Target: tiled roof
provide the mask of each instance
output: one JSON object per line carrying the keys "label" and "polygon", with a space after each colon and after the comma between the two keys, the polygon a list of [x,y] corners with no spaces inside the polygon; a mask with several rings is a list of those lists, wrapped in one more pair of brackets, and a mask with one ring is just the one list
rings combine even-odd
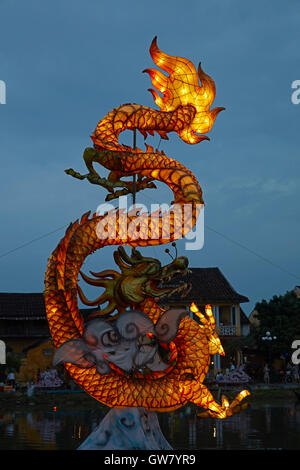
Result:
{"label": "tiled roof", "polygon": [[248,317],[245,313],[241,307],[240,310],[240,318],[241,324],[245,324],[243,325],[249,324],[250,326],[250,321]]}
{"label": "tiled roof", "polygon": [[[181,298],[179,293],[167,299],[171,301],[177,300],[188,303],[193,301],[200,303],[241,303],[250,301],[247,297],[239,294],[233,288],[222,273],[216,266],[212,268],[191,268],[192,273],[187,275],[183,280],[192,284],[192,288],[186,297]],[[0,319],[14,320],[21,319],[41,320],[46,318],[44,298],[42,293],[0,293]],[[80,309],[85,319],[94,309]]]}
{"label": "tiled roof", "polygon": [[0,319],[44,319],[46,316],[44,300],[42,293],[0,293]]}
{"label": "tiled roof", "polygon": [[[45,308],[44,297],[42,293],[0,293],[0,320],[46,320],[46,312]],[[95,309],[79,309],[85,318]]]}
{"label": "tiled roof", "polygon": [[236,292],[222,273],[219,268],[215,267],[209,268],[189,268],[193,272],[184,278],[184,282],[188,282],[192,284],[192,288],[186,297],[180,297],[180,294],[176,294],[168,298],[168,302],[176,300],[187,303],[191,302],[202,303],[241,303],[250,301],[247,297]]}

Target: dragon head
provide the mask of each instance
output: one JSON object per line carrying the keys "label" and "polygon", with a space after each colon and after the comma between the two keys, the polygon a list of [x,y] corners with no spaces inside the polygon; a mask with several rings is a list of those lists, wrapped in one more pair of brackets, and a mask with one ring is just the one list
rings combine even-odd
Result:
{"label": "dragon head", "polygon": [[[114,258],[121,271],[109,270],[105,270],[98,273],[91,272],[94,278],[88,276],[81,272],[80,273],[82,277],[88,284],[105,288],[105,290],[99,297],[92,301],[88,300],[83,293],[82,289],[78,285],[78,293],[81,300],[85,305],[92,306],[99,306],[107,302],[108,303],[105,307],[94,312],[89,318],[108,316],[116,310],[118,311],[109,319],[115,319],[123,311],[128,307],[137,305],[144,301],[147,297],[152,297],[158,299],[166,295],[171,295],[177,292],[185,292],[189,287],[187,283],[170,286],[166,285],[174,276],[180,274],[184,276],[188,271],[188,259],[184,256],[175,257],[169,265],[162,266],[159,260],[151,257],[145,257],[136,249],[133,250],[131,255],[126,254],[124,247],[120,246],[114,253]],[[165,287],[159,287],[162,282]]]}
{"label": "dragon head", "polygon": [[[158,48],[155,36],[150,47],[150,53],[155,64],[170,75],[167,76],[155,69],[147,69],[143,71],[149,74],[153,85],[158,91],[162,93],[163,97],[159,96],[156,90],[149,89],[153,96],[155,102],[159,107],[161,111],[169,112],[175,110],[180,106],[185,107],[189,106],[194,108],[194,112],[189,115],[193,117],[186,123],[182,129],[177,130],[178,134],[183,141],[190,144],[195,144],[205,140],[210,140],[206,135],[199,135],[210,131],[219,112],[225,109],[224,107],[218,107],[211,110],[209,109],[215,97],[215,84],[211,77],[204,73],[199,62],[198,74],[193,64],[188,59],[167,55]],[[202,82],[200,87],[199,80]]]}

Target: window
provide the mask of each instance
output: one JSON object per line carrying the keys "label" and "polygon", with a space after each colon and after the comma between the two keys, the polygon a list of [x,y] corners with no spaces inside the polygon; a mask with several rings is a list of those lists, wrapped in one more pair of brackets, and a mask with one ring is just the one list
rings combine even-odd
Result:
{"label": "window", "polygon": [[223,325],[223,307],[219,306],[219,324],[222,325]]}
{"label": "window", "polygon": [[233,306],[231,309],[231,321],[232,325],[236,325],[236,308]]}

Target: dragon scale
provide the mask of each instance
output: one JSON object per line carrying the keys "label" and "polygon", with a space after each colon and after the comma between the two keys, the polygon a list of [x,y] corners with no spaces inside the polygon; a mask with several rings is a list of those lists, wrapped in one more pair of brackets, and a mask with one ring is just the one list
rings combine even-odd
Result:
{"label": "dragon scale", "polygon": [[[199,68],[198,75],[191,62],[185,59],[168,56],[159,50],[155,38],[149,50],[155,63],[168,73],[169,77],[153,69],[147,69],[155,88],[163,94],[162,99],[155,90],[151,92],[160,111],[134,104],[127,104],[113,110],[99,122],[92,136],[94,148],[85,149],[84,160],[89,171],[88,175],[81,175],[70,168],[67,173],[80,179],[88,178],[91,183],[102,184],[102,180],[92,165],[98,163],[110,171],[106,184],[112,198],[128,193],[131,188],[130,184],[124,184],[126,191],[113,192],[115,187],[120,188],[120,178],[138,174],[137,187],[152,187],[155,180],[166,184],[173,193],[173,204],[180,208],[179,212],[174,211],[172,206],[167,213],[149,214],[142,217],[138,214],[130,213],[125,214],[117,209],[102,215],[87,213],[78,221],[71,224],[49,259],[45,280],[45,300],[48,322],[55,347],[60,348],[68,341],[81,338],[84,330],[84,322],[78,307],[78,275],[87,256],[106,246],[129,246],[133,248],[166,244],[186,235],[196,223],[203,201],[201,187],[193,174],[179,162],[147,146],[146,152],[120,145],[118,139],[120,133],[127,129],[137,129],[145,136],[158,132],[162,139],[167,139],[167,133],[174,131],[186,142],[194,144],[208,138],[200,133],[208,132],[221,108],[209,109],[215,94],[214,81]],[[241,392],[231,404],[223,397],[221,405],[217,403],[203,382],[209,367],[211,354],[225,354],[215,330],[215,324],[211,309],[207,306],[205,316],[194,306],[194,311],[200,319],[201,324],[186,316],[181,320],[171,346],[175,359],[165,372],[132,375],[123,373],[115,366],[109,373],[101,375],[94,366],[85,368],[66,362],[65,366],[72,378],[92,397],[108,406],[136,406],[158,411],[172,410],[191,402],[205,409],[201,416],[212,416],[223,418],[239,411],[242,406],[240,402],[247,395],[247,391]],[[144,274],[149,291],[141,289],[134,308],[146,314],[156,326],[166,311],[157,304],[160,294],[155,282],[147,282],[147,274]],[[117,251],[116,258],[124,269],[123,277],[113,270],[107,270],[97,274],[97,280],[89,280],[92,285],[109,286],[112,281],[120,288],[133,278],[124,274],[129,267],[121,261]],[[177,259],[167,268],[161,268],[162,273],[176,272],[176,263],[185,269],[185,259]],[[150,258],[136,258],[132,254],[133,265],[142,268],[148,264],[152,266]],[[122,300],[127,292],[125,288],[121,292],[118,306],[118,315],[131,303]],[[111,224],[115,224],[115,233],[111,236],[99,236]],[[169,231],[166,237],[164,222],[167,218],[169,222]],[[126,231],[121,223],[125,216]]]}

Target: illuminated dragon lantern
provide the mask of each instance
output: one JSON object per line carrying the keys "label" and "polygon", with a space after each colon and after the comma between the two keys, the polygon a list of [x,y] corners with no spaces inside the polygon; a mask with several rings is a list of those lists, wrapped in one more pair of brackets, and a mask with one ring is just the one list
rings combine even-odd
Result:
{"label": "illuminated dragon lantern", "polygon": [[[143,256],[136,247],[161,245],[185,236],[195,224],[203,203],[201,188],[195,176],[180,163],[146,144],[146,151],[119,144],[118,135],[125,130],[139,130],[145,138],[157,131],[162,139],[168,139],[167,133],[176,132],[185,143],[196,144],[207,138],[204,134],[211,129],[217,115],[223,108],[209,109],[215,97],[215,82],[199,67],[197,72],[190,60],[170,56],[160,51],[154,38],[149,51],[154,61],[168,76],[155,69],[144,70],[150,75],[154,87],[161,93],[162,97],[154,90],[150,90],[160,110],[134,104],[125,104],[109,112],[98,124],[92,136],[94,147],[85,149],[84,160],[89,171],[83,175],[71,169],[65,171],[77,179],[88,179],[91,183],[101,185],[109,191],[106,201],[143,189],[155,187],[154,179],[167,184],[174,194],[173,205],[167,213],[145,214],[117,209],[101,214],[85,214],[82,218],[69,226],[64,237],[50,257],[45,278],[45,302],[51,334],[56,348],[54,364],[63,363],[73,379],[91,396],[110,407],[144,407],[150,410],[163,411],[173,410],[191,402],[204,409],[198,416],[224,418],[238,412],[247,405],[240,402],[250,393],[244,389],[231,403],[223,396],[219,405],[203,383],[209,368],[211,354],[225,354],[215,330],[215,322],[210,305],[202,314],[194,303],[190,308],[200,321],[195,321],[182,309],[165,310],[158,305],[159,298],[188,289],[186,284],[176,287],[167,284],[176,275],[187,273],[188,260],[185,256],[177,257],[164,268],[158,260]],[[109,269],[88,276],[79,271],[87,256],[99,249],[111,245],[118,247],[113,256],[121,272]],[[79,273],[87,283],[106,289],[96,300],[89,301],[78,284]],[[84,304],[98,307],[85,324],[78,308],[78,294]],[[99,176],[92,163],[98,163],[110,171],[107,179]],[[136,184],[120,179],[138,174]],[[132,254],[128,254],[122,245],[131,246]],[[168,231],[163,223],[168,219]]]}

